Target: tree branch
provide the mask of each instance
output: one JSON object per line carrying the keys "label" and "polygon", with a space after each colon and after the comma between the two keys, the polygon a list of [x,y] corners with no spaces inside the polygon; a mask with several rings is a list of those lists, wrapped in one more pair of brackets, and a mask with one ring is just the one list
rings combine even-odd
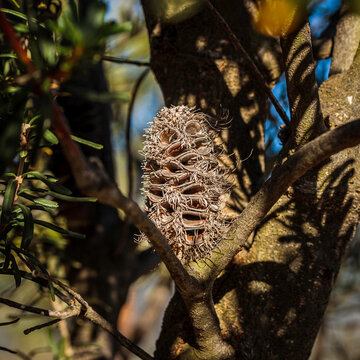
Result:
{"label": "tree branch", "polygon": [[350,11],[348,2],[344,2],[340,11],[340,18],[336,27],[336,34],[334,38],[334,43],[332,55],[332,61],[330,71],[330,76],[344,71],[349,69],[352,63],[358,47],[360,39],[360,14]]}
{"label": "tree branch", "polygon": [[[115,337],[115,338],[120,344],[139,357],[144,360],[149,360],[153,359],[152,357],[120,333],[106,320],[93,310],[91,306],[76,292],[57,279],[54,278],[42,272],[34,271],[33,273],[34,277],[38,277],[48,281],[50,281],[59,286],[75,299],[79,304],[74,305],[63,311],[58,311],[50,310],[29,306],[15,302],[11,300],[0,298],[0,302],[10,307],[16,308],[24,311],[61,320],[76,316],[88,320],[101,327]],[[24,331],[25,334],[43,327],[51,325],[58,321],[54,320],[31,328]]]}
{"label": "tree branch", "polygon": [[240,53],[244,58],[247,65],[257,81],[259,85],[263,90],[274,106],[276,110],[285,124],[289,125],[290,122],[284,110],[281,106],[272,92],[264,77],[250,56],[240,42],[223,17],[211,3],[210,1],[207,1],[207,4],[210,10],[216,18],[219,23],[228,35],[231,41],[235,47]]}
{"label": "tree branch", "polygon": [[295,148],[304,144],[310,139],[326,130],[322,117],[317,83],[315,73],[316,64],[313,58],[311,39],[310,25],[307,21],[295,32],[280,39],[283,53],[287,86],[287,90],[291,115],[291,136],[290,141],[286,148]]}
{"label": "tree branch", "polygon": [[287,189],[290,186],[310,169],[318,165],[332,155],[343,150],[360,144],[360,119],[356,120],[323,134],[302,147],[283,164],[274,171],[271,177],[251,200],[240,215],[236,223],[236,228],[231,236],[234,238],[228,241],[224,240],[220,245],[218,251],[212,255],[211,260],[214,264],[214,266],[203,271],[203,275],[206,279],[210,277],[214,279],[231,261],[235,255],[239,252],[250,235],[261,222],[274,204]]}
{"label": "tree branch", "polygon": [[62,311],[57,311],[40,308],[26,305],[18,303],[8,299],[0,298],[0,303],[1,303],[10,307],[20,309],[20,310],[40,315],[48,317],[53,317],[61,320],[66,319],[70,317],[76,316],[80,314],[80,307],[70,307],[69,309]]}

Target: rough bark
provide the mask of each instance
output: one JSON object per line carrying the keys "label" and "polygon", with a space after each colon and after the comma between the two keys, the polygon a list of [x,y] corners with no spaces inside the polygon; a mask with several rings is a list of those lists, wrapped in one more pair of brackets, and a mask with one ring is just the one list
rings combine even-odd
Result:
{"label": "rough bark", "polygon": [[360,39],[360,16],[358,13],[351,10],[347,2],[344,2],[341,9],[339,22],[336,28],[336,33],[334,38],[334,42],[332,56],[332,62],[330,70],[330,75],[337,74],[349,69],[352,63],[358,47]]}
{"label": "rough bark", "polygon": [[[216,281],[213,292],[216,313],[219,319],[222,337],[236,349],[236,358],[253,359],[304,359],[308,358],[344,253],[358,220],[359,194],[358,147],[333,156],[297,181],[274,206],[257,231],[253,242],[236,256],[231,264]],[[151,1],[142,0],[149,31],[152,57],[151,65],[163,91],[167,104],[181,104],[194,105],[211,114],[227,110],[233,120],[223,139],[230,153],[234,152],[239,159],[253,151],[251,158],[238,165],[235,160],[230,166],[236,168],[236,196],[234,204],[239,211],[254,194],[263,181],[263,121],[266,109],[264,96],[252,81],[248,71],[225,36],[214,23],[206,9],[178,24],[164,24],[151,13]],[[346,73],[332,77],[322,85],[319,98],[314,75],[314,66],[308,28],[306,26],[297,33],[282,41],[287,78],[290,85],[289,94],[293,120],[290,139],[281,155],[280,163],[309,140],[325,130],[320,110],[330,127],[355,119],[359,111],[359,80],[359,65],[357,60]],[[194,332],[186,315],[187,307],[177,293],[169,305],[164,319],[163,330],[157,344],[157,359],[183,358],[189,345],[194,345]],[[261,51],[265,48],[276,54],[276,45],[251,32],[247,11],[241,2],[214,2],[250,54],[259,64]]]}

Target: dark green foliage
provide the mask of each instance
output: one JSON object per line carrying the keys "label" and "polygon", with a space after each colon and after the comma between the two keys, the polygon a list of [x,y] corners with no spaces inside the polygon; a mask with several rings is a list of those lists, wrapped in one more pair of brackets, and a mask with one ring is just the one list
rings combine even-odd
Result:
{"label": "dark green foliage", "polygon": [[[95,202],[95,198],[71,196],[72,192],[46,170],[46,160],[52,152],[51,147],[58,146],[59,140],[51,127],[57,96],[69,96],[73,93],[80,93],[84,98],[99,102],[107,102],[115,100],[128,100],[124,94],[107,94],[90,92],[86,89],[72,89],[66,85],[75,73],[79,76],[100,61],[108,37],[123,31],[130,31],[130,23],[120,24],[105,21],[106,6],[102,1],[92,0],[83,12],[73,0],[68,1],[68,6],[64,6],[61,0],[40,0],[18,1],[13,0],[3,3],[4,8],[0,8],[0,104],[0,274],[13,275],[16,287],[20,285],[22,278],[31,276],[23,270],[40,270],[47,273],[46,267],[35,248],[34,243],[44,256],[51,241],[44,238],[50,229],[63,236],[67,236],[84,239],[84,235],[66,229],[57,218],[59,201],[82,202]],[[96,149],[102,149],[102,145],[74,136],[70,134],[73,140]],[[51,283],[44,282],[49,288],[51,296],[54,300],[54,289]]]}

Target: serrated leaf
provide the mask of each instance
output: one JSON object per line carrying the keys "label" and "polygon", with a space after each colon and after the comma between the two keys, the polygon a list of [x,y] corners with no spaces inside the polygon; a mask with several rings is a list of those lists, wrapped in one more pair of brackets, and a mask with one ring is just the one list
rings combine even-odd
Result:
{"label": "serrated leaf", "polygon": [[103,145],[95,143],[91,141],[83,139],[73,135],[71,135],[71,138],[75,141],[81,144],[86,145],[90,147],[94,148],[98,150],[101,150],[103,147]]}
{"label": "serrated leaf", "polygon": [[40,198],[36,198],[32,200],[34,203],[40,205],[51,208],[55,208],[59,207],[59,204],[56,202],[52,200]]}
{"label": "serrated leaf", "polygon": [[61,194],[67,195],[71,195],[72,194],[71,190],[70,190],[64,186],[56,182],[52,179],[47,178],[46,176],[39,172],[33,171],[32,171],[25,173],[23,176],[29,179],[35,178],[36,179],[41,181],[47,185],[51,190]]}
{"label": "serrated leaf", "polygon": [[48,129],[44,132],[43,136],[45,140],[54,145],[58,144],[59,142],[59,141],[55,134],[49,130]]}
{"label": "serrated leaf", "polygon": [[96,202],[97,200],[97,198],[89,197],[77,197],[69,196],[57,193],[52,191],[47,191],[46,194],[58,199],[71,202]]}
{"label": "serrated leaf", "polygon": [[48,222],[36,219],[35,218],[34,223],[43,226],[60,233],[66,235],[71,236],[75,238],[84,239],[85,237],[85,235],[62,228],[58,226]]}
{"label": "serrated leaf", "polygon": [[30,244],[33,237],[34,231],[34,222],[32,214],[30,208],[26,206],[21,204],[17,204],[21,210],[23,214],[24,218],[24,226],[22,239],[21,244],[21,248],[27,248]]}
{"label": "serrated leaf", "polygon": [[5,224],[9,222],[10,221],[12,208],[13,203],[18,182],[16,182],[18,181],[13,179],[11,180],[10,180],[6,188],[3,200],[1,216],[0,221],[1,224]]}

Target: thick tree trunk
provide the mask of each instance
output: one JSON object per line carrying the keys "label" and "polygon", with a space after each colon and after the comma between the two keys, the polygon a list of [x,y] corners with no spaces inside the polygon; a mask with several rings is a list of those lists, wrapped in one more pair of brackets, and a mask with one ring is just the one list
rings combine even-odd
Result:
{"label": "thick tree trunk", "polygon": [[[256,232],[254,239],[234,259],[232,263],[216,281],[213,296],[223,338],[234,346],[238,359],[307,359],[309,355],[333,286],[344,252],[358,221],[358,192],[359,182],[358,147],[336,155],[297,181],[276,204]],[[263,123],[267,112],[266,99],[239,55],[206,7],[193,16],[178,23],[164,23],[153,13],[153,1],[142,0],[149,33],[151,49],[151,66],[163,91],[167,105],[185,104],[199,108],[210,114],[219,116],[227,111],[232,121],[227,130],[220,134],[230,155],[226,165],[236,170],[235,187],[231,207],[239,212],[264,181],[264,138]],[[317,88],[306,93],[306,83],[314,84],[311,51],[303,38],[303,45],[287,63],[284,53],[284,63],[290,75],[292,65],[300,81],[289,89],[289,100],[297,102],[296,90],[300,97],[300,103],[292,108],[291,140],[280,157],[284,159],[325,128],[322,122]],[[252,32],[246,7],[239,1],[213,2],[269,81],[275,69],[280,69],[277,43]],[[351,70],[326,81],[320,90],[320,101],[323,114],[330,124],[354,120],[359,112],[359,80],[359,64],[355,61]],[[158,341],[156,357],[160,359],[173,359],[181,356],[188,343],[192,344],[192,332],[181,297],[177,293],[169,305],[164,319],[163,330]],[[290,55],[296,39],[284,39],[283,48]],[[298,55],[305,51],[305,57],[300,56],[302,63],[296,63]],[[246,158],[251,157],[243,162],[238,160]]]}

